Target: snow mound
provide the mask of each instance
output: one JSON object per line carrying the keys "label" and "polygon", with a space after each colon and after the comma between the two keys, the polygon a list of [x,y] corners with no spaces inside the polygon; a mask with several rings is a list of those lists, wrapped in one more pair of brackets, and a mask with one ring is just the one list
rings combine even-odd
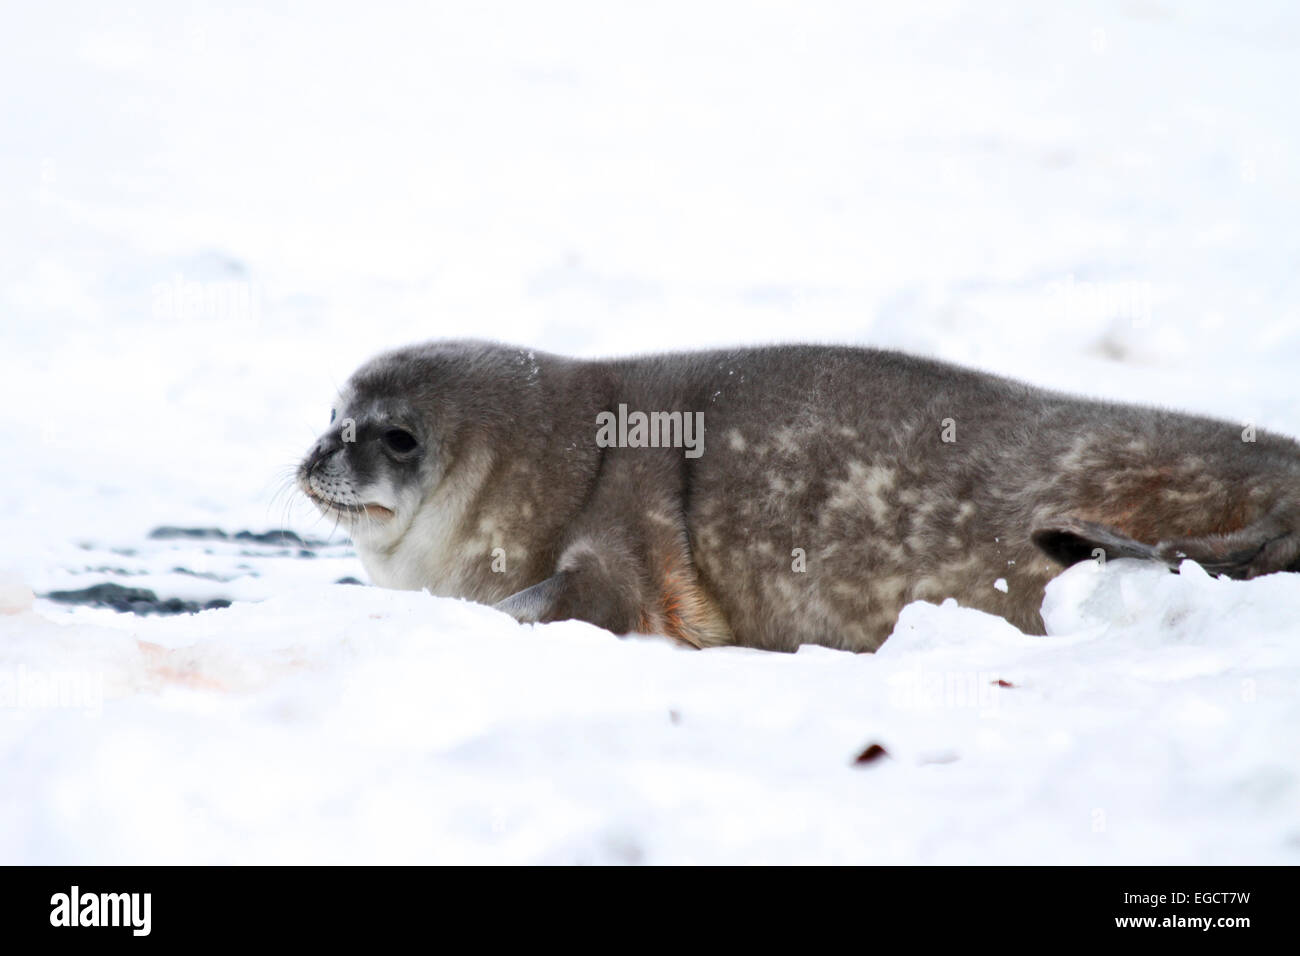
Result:
{"label": "snow mound", "polygon": [[[24,610],[19,586],[15,611],[0,617],[0,773],[24,786],[6,790],[0,810],[0,863],[451,862],[1214,862],[1295,863],[1300,854],[1299,750],[1295,736],[1300,650],[1286,635],[1297,608],[1292,578],[1221,583],[1188,566],[1181,575],[1116,561],[1106,568],[1075,567],[1053,584],[1045,607],[1049,636],[1027,636],[1000,618],[955,605],[911,604],[876,656],[808,647],[791,656],[732,648],[694,653],[653,638],[621,639],[580,622],[524,626],[487,607],[422,594],[343,586],[297,589],[269,600],[173,618],[63,612],[43,602]],[[888,755],[856,767],[853,758],[874,743]]]}
{"label": "snow mound", "polygon": [[1296,643],[1296,621],[1300,621],[1300,579],[1290,574],[1275,574],[1247,582],[1212,577],[1193,561],[1184,561],[1176,575],[1157,565],[1125,559],[1109,563],[1105,568],[1092,561],[1077,564],[1049,583],[1042,611],[1048,634],[1097,632],[1122,638],[1131,645],[1154,646],[1172,644],[1212,648],[1232,648],[1234,653],[1260,654],[1269,659],[1269,649]]}

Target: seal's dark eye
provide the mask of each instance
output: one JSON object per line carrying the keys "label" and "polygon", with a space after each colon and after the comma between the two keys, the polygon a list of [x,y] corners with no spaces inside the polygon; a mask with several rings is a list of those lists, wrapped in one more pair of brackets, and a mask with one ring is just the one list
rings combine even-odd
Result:
{"label": "seal's dark eye", "polygon": [[418,443],[415,437],[406,430],[393,428],[386,431],[381,438],[388,449],[399,454],[409,453],[415,449]]}

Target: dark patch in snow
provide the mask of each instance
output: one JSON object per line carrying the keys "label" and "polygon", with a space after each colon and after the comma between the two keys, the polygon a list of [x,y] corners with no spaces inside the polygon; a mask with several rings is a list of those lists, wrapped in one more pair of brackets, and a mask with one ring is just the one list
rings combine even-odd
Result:
{"label": "dark patch in snow", "polygon": [[161,526],[152,530],[148,536],[155,540],[184,540],[235,541],[282,547],[314,548],[330,546],[330,542],[316,539],[305,539],[291,530],[275,530],[263,532],[253,532],[244,530],[231,534],[219,528],[187,528],[172,526]]}
{"label": "dark patch in snow", "polygon": [[1013,683],[1002,679],[998,679],[990,682],[994,686],[1006,688],[1013,688],[1017,686]]}
{"label": "dark patch in snow", "polygon": [[312,547],[325,544],[325,542],[308,542],[294,532],[286,530],[280,530],[257,533],[246,531],[239,531],[233,536],[233,540],[251,542],[261,544],[287,546]]}
{"label": "dark patch in snow", "polygon": [[[214,572],[197,572],[181,566],[172,567],[172,573],[174,573],[217,582],[226,583],[235,579],[235,577],[218,574]],[[251,572],[246,576],[257,577],[257,572]]]}
{"label": "dark patch in snow", "polygon": [[163,540],[186,539],[191,540],[228,540],[229,536],[223,530],[216,528],[183,528],[168,526],[164,526],[153,529],[147,536],[152,539]]}
{"label": "dark patch in snow", "polygon": [[80,590],[50,592],[42,596],[58,603],[110,607],[117,611],[145,615],[153,614],[166,615],[193,613],[204,610],[228,607],[231,602],[225,599],[214,599],[203,603],[175,598],[160,599],[151,589],[129,588],[113,583],[102,583]]}
{"label": "dark patch in snow", "polygon": [[[257,532],[249,530],[229,531],[216,527],[158,526],[148,533],[149,543],[137,549],[86,545],[90,550],[104,549],[79,568],[67,568],[67,573],[93,586],[52,591],[43,597],[63,605],[109,607],[119,612],[143,615],[174,615],[230,606],[232,581],[274,578],[278,572],[269,562],[348,558],[356,554],[347,542],[312,539],[288,530]],[[132,587],[142,575],[183,575],[197,584],[183,588],[185,597],[170,596],[141,587]],[[119,563],[106,556],[109,552],[137,560]],[[149,583],[169,591],[173,586],[152,579]],[[363,584],[353,577],[348,583]]]}
{"label": "dark patch in snow", "polygon": [[863,750],[853,761],[854,765],[863,765],[878,761],[880,759],[889,756],[888,751],[881,745],[877,743],[872,743]]}
{"label": "dark patch in snow", "polygon": [[363,582],[351,576],[346,576],[335,581],[336,584],[347,585],[355,585],[364,586]]}

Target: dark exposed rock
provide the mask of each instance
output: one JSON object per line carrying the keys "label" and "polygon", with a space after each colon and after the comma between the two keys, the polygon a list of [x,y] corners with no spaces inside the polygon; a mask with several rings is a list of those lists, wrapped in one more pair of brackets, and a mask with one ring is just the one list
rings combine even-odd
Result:
{"label": "dark exposed rock", "polygon": [[45,597],[58,603],[110,607],[117,611],[145,615],[154,614],[167,615],[198,612],[204,610],[228,607],[231,602],[225,599],[216,599],[205,602],[188,601],[177,598],[159,599],[154,591],[141,588],[129,588],[113,583],[103,583],[79,590],[49,592]]}
{"label": "dark exposed rock", "polygon": [[226,532],[218,528],[185,528],[169,526],[163,526],[153,529],[149,534],[149,538],[157,540],[174,540],[178,539],[195,540],[228,540],[229,537]]}
{"label": "dark exposed rock", "polygon": [[233,536],[235,540],[269,545],[306,547],[313,546],[292,531],[286,530],[276,530],[258,533],[245,530],[238,532]]}
{"label": "dark exposed rock", "polygon": [[330,546],[330,542],[316,539],[305,539],[291,530],[273,530],[262,532],[243,530],[231,534],[219,528],[189,528],[174,526],[160,526],[151,531],[147,537],[156,540],[180,540],[235,541],[260,545],[290,548],[309,549]]}
{"label": "dark exposed rock", "polygon": [[[236,576],[228,576],[219,574],[212,572],[199,572],[191,570],[182,566],[177,566],[172,568],[173,573],[224,583],[234,580]],[[259,576],[255,572],[247,576],[255,577]]]}

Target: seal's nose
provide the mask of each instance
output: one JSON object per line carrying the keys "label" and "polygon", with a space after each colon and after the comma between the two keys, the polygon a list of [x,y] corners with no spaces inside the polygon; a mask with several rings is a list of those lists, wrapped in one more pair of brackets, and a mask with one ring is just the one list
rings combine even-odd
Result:
{"label": "seal's nose", "polygon": [[332,431],[322,436],[317,440],[316,447],[320,459],[328,457],[343,448],[343,443],[341,435],[338,431]]}
{"label": "seal's nose", "polygon": [[316,467],[321,463],[342,449],[343,445],[340,434],[335,430],[319,437],[305,457],[300,472],[303,478],[309,478]]}

